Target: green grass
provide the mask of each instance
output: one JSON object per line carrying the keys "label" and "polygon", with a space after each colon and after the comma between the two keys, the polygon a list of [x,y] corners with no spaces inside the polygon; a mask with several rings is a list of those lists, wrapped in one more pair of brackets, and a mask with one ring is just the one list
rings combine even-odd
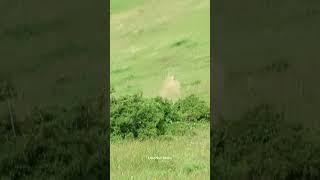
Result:
{"label": "green grass", "polygon": [[124,0],[111,0],[110,3],[110,8],[112,13],[123,11],[124,11],[131,8],[138,6],[138,5],[143,3],[146,0],[130,0],[132,1]]}
{"label": "green grass", "polygon": [[[209,179],[210,167],[209,169],[210,153],[210,139],[207,137],[210,132],[209,123],[202,123],[204,124],[199,124],[187,134],[183,136],[170,136],[162,138],[139,141],[134,140],[116,141],[111,144],[111,151],[110,155],[111,167],[111,179],[137,179],[141,180],[148,179],[173,179],[177,180],[190,179],[200,179],[202,180]],[[170,159],[150,159],[147,157],[170,157]]]}
{"label": "green grass", "polygon": [[147,1],[131,8],[111,14],[111,84],[119,94],[131,94],[140,90],[147,96],[154,96],[158,95],[161,84],[167,73],[174,73],[182,85],[182,95],[185,96],[194,92],[209,103],[210,91],[210,43],[209,0],[203,0],[200,1],[190,0],[171,1],[165,0],[163,1]]}

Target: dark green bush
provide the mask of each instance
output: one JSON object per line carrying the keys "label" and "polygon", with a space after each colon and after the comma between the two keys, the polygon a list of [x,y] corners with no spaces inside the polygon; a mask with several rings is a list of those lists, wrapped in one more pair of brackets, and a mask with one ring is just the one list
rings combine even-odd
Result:
{"label": "dark green bush", "polygon": [[180,121],[191,122],[205,120],[209,120],[209,107],[202,101],[193,95],[179,101],[174,104],[170,101],[159,97],[153,98],[144,98],[141,93],[136,95],[120,97],[117,98],[113,96],[111,100],[111,134],[114,136],[120,136],[123,138],[127,137],[140,138],[153,137],[165,134],[171,123]]}
{"label": "dark green bush", "polygon": [[140,93],[135,95],[121,97],[117,99],[113,99],[111,106],[111,118],[110,116],[111,124],[111,135],[117,135],[123,137],[131,136],[135,138],[141,138],[157,136],[164,134],[166,130],[166,126],[170,123],[174,121],[179,121],[179,116],[172,109],[172,103],[166,100],[159,98],[144,98]]}
{"label": "dark green bush", "polygon": [[210,120],[210,110],[207,104],[198,97],[194,95],[191,95],[183,99],[178,100],[174,105],[173,110],[177,112],[183,120],[188,121],[199,121],[203,120],[208,121]]}

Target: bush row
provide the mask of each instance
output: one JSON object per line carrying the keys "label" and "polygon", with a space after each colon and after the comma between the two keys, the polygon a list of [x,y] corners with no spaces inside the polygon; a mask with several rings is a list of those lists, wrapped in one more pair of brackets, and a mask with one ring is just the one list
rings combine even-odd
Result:
{"label": "bush row", "polygon": [[144,98],[141,93],[133,95],[120,97],[111,97],[110,117],[111,125],[111,136],[119,136],[122,138],[130,137],[135,138],[142,138],[153,137],[166,134],[169,125],[176,122],[186,122],[209,121],[209,108],[206,103],[194,95],[189,96],[174,103],[173,102],[159,97],[151,98]]}

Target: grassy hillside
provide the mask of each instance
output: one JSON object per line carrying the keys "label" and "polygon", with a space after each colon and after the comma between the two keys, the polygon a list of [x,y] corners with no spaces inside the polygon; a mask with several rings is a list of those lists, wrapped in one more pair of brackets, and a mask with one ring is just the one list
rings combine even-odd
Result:
{"label": "grassy hillside", "polygon": [[162,1],[120,1],[112,0],[111,6],[111,23],[111,84],[119,94],[131,94],[141,90],[147,96],[154,96],[159,95],[159,89],[163,80],[169,72],[175,75],[180,82],[183,96],[194,93],[200,96],[208,102],[210,93],[210,61],[209,57],[210,53],[210,42],[209,1],[205,0],[197,1],[193,0],[175,1],[174,2],[166,0]]}
{"label": "grassy hillside", "polygon": [[110,9],[111,13],[117,13],[119,12],[128,10],[138,6],[144,3],[146,1],[144,0],[134,0],[130,1],[126,0],[112,0],[110,3]]}

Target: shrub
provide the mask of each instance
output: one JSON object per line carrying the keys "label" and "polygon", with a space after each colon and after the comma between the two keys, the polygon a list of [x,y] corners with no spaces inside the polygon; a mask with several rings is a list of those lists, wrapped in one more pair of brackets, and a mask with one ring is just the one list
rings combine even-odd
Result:
{"label": "shrub", "polygon": [[[111,136],[119,136],[123,138],[129,137],[136,138],[142,138],[153,137],[163,135],[168,132],[168,127],[173,125],[171,123],[180,122],[195,122],[204,120],[209,121],[209,108],[204,101],[202,101],[194,95],[189,96],[174,103],[171,101],[160,97],[152,98],[144,98],[140,92],[140,94],[118,97],[112,96],[111,101],[111,111],[110,115],[111,125]],[[184,131],[184,128],[179,131],[179,134]],[[174,132],[171,128],[170,133]]]}
{"label": "shrub", "polygon": [[118,135],[124,138],[128,136],[131,136],[135,138],[141,138],[158,136],[164,134],[166,130],[166,126],[171,122],[179,120],[178,114],[172,111],[172,103],[159,97],[155,98],[143,98],[141,94],[138,94],[130,96],[126,96],[115,99],[111,102],[111,118],[110,116],[111,124],[111,135]]}
{"label": "shrub", "polygon": [[208,121],[211,119],[210,118],[209,114],[210,110],[206,103],[198,98],[198,97],[194,95],[191,95],[183,99],[181,99],[174,104],[173,110],[177,112],[181,118],[182,119],[186,121],[193,121],[191,122],[206,120],[204,121]]}

